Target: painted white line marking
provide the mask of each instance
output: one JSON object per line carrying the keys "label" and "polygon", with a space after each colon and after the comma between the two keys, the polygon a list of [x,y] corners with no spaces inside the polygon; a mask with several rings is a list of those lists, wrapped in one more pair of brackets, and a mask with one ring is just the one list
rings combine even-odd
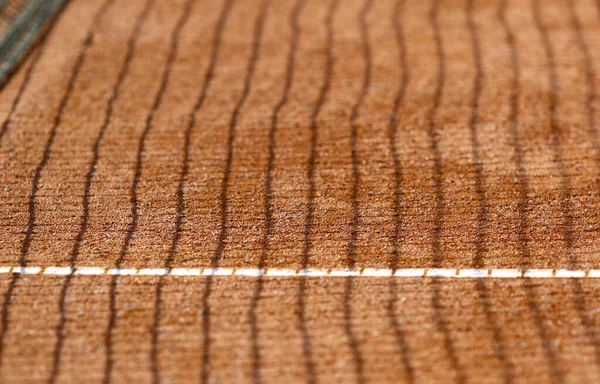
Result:
{"label": "painted white line marking", "polygon": [[490,275],[491,278],[517,278],[522,277],[522,271],[518,269],[492,269]]}
{"label": "painted white line marking", "polygon": [[556,272],[555,276],[561,278],[581,278],[585,277],[585,271],[571,270],[566,270],[558,269],[560,270],[556,270]]}
{"label": "painted white line marking", "polygon": [[597,270],[589,270],[588,277],[591,278],[600,278],[600,270],[595,269]]}
{"label": "painted white line marking", "polygon": [[336,277],[355,276],[359,276],[360,274],[360,270],[342,269],[334,269],[329,271],[328,276]]}
{"label": "painted white line marking", "polygon": [[461,269],[463,270],[459,270],[459,274],[455,277],[464,278],[484,278],[489,276],[489,270],[481,269]]}
{"label": "painted white line marking", "polygon": [[457,273],[456,274],[457,270],[455,269],[431,268],[433,269],[427,269],[426,274],[427,277],[442,277],[447,278],[452,277],[456,277]]}
{"label": "painted white line marking", "polygon": [[43,273],[49,275],[68,275],[72,273],[73,269],[69,267],[47,267],[44,271]]}
{"label": "painted white line marking", "polygon": [[328,272],[327,270],[313,269],[302,269],[304,270],[300,270],[297,272],[297,276],[310,277],[321,277],[328,276]]}
{"label": "painted white line marking", "polygon": [[170,270],[170,275],[177,276],[201,276],[202,274],[202,269],[198,269],[178,268],[174,268]]}
{"label": "painted white line marking", "polygon": [[211,268],[209,269],[204,269],[203,274],[205,276],[230,276],[234,273],[232,268]]}
{"label": "painted white line marking", "polygon": [[297,276],[297,271],[290,269],[267,269],[265,275],[266,276],[291,277]]}
{"label": "painted white line marking", "polygon": [[554,270],[550,269],[531,269],[524,271],[524,277],[537,278],[550,278],[554,277]]}
{"label": "painted white line marking", "polygon": [[138,269],[115,268],[112,268],[107,271],[108,276],[109,275],[134,275],[137,273]]}
{"label": "painted white line marking", "polygon": [[396,277],[421,277],[425,276],[425,269],[412,268],[410,269],[396,269],[394,275]]}
{"label": "painted white line marking", "polygon": [[365,268],[362,273],[363,276],[382,277],[387,277],[392,276],[392,272],[394,272],[390,269],[386,269],[370,268]]}
{"label": "painted white line marking", "polygon": [[264,276],[265,274],[263,269],[239,268],[241,269],[236,269],[234,273],[235,276],[246,276],[255,277]]}
{"label": "painted white line marking", "polygon": [[168,275],[170,271],[166,268],[154,268],[156,269],[148,268],[143,268],[138,270],[138,275]]}
{"label": "painted white line marking", "polygon": [[106,270],[105,268],[91,267],[80,267],[82,268],[77,268],[74,273],[74,274],[79,275],[102,275],[106,274]]}
{"label": "painted white line marking", "polygon": [[37,267],[14,267],[12,271],[13,273],[20,274],[39,274],[42,270],[41,268]]}
{"label": "painted white line marking", "polygon": [[271,268],[267,269],[247,268],[119,268],[84,267],[71,268],[67,267],[37,267],[0,267],[0,274],[52,275],[56,276],[77,275],[126,275],[149,276],[202,276],[285,277],[369,277],[383,278],[387,277],[404,278],[426,277],[447,279],[451,278],[492,279],[521,278],[544,278],[549,279],[580,278],[600,278],[600,269],[588,270],[546,269],[477,269],[467,268],[463,269],[451,268],[406,268],[393,270],[384,268],[347,269],[342,268],[330,269],[303,269],[297,270],[286,268]]}

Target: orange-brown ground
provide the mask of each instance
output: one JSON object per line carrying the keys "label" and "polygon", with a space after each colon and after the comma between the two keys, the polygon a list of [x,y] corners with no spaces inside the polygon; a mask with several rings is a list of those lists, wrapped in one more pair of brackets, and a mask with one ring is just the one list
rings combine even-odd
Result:
{"label": "orange-brown ground", "polygon": [[[0,236],[0,266],[85,266],[136,268],[204,267],[307,268],[600,268],[600,112],[600,8],[593,0],[351,0],[72,0],[44,40],[0,91]],[[441,382],[600,382],[600,283],[593,280],[459,280],[420,278],[285,278],[2,275],[0,290],[0,382]]]}

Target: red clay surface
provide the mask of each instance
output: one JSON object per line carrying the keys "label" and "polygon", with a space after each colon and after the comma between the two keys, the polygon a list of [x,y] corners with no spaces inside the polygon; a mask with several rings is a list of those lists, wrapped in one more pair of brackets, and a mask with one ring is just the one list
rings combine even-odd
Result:
{"label": "red clay surface", "polygon": [[[134,268],[210,267],[287,268],[600,268],[600,145],[597,89],[600,85],[600,9],[593,0],[527,1],[481,0],[266,1],[252,0],[72,0],[46,38],[0,91],[0,266],[86,266]],[[420,278],[311,278],[30,276],[13,274],[1,276],[0,375],[1,382],[458,382],[598,382],[600,378],[599,283],[594,280],[460,280]]]}

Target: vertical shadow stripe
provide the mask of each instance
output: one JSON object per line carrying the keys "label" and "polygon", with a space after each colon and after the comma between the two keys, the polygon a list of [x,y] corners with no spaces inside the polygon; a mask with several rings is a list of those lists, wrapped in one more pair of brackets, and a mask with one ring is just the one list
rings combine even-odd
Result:
{"label": "vertical shadow stripe", "polygon": [[[565,166],[562,145],[562,138],[559,125],[557,108],[558,104],[558,76],[555,55],[547,29],[541,18],[539,0],[532,1],[535,25],[541,36],[543,46],[548,63],[549,69],[550,98],[549,103],[551,140],[554,161],[560,174],[561,182],[560,201],[563,220],[562,227],[565,246],[569,257],[570,267],[574,269],[578,268],[578,261],[574,249],[573,214],[571,204],[571,181]],[[586,334],[597,352],[600,348],[595,333],[586,319],[585,312],[585,299],[581,294],[582,290],[579,282],[573,281],[575,294],[577,298],[576,306],[582,323],[586,329]],[[581,31],[572,4],[569,5],[574,24],[577,39],[585,59],[587,80],[594,77]],[[588,116],[593,115],[591,109],[595,89],[593,83],[588,82]]]}
{"label": "vertical shadow stripe", "polygon": [[572,27],[574,31],[578,47],[582,54],[586,81],[586,110],[591,141],[596,157],[597,168],[600,170],[600,140],[595,118],[596,109],[594,104],[597,98],[596,75],[593,65],[593,60],[589,46],[586,41],[584,34],[583,27],[575,9],[575,5],[573,0],[567,0]]}
{"label": "vertical shadow stripe", "polygon": [[[294,76],[294,67],[297,48],[301,32],[298,19],[301,11],[305,3],[305,0],[296,0],[296,2],[289,19],[290,29],[293,31],[288,52],[284,88],[281,97],[279,101],[273,110],[268,138],[268,155],[265,182],[264,210],[265,214],[265,227],[260,256],[258,262],[258,269],[263,270],[266,258],[270,249],[270,239],[272,234],[273,224],[272,189],[274,160],[276,143],[276,135],[278,127],[279,115],[282,109],[287,103]],[[260,346],[258,340],[259,330],[256,313],[263,287],[263,277],[262,275],[257,278],[254,288],[249,311],[249,319],[251,335],[252,376],[255,383],[261,383],[261,375],[260,368],[261,364],[260,353]]]}
{"label": "vertical shadow stripe", "polygon": [[442,46],[442,42],[437,19],[439,4],[439,0],[433,0],[432,6],[429,16],[434,36],[437,60],[437,83],[435,89],[433,98],[427,119],[428,122],[427,131],[430,143],[430,147],[433,157],[433,179],[435,192],[434,223],[432,235],[433,265],[435,268],[439,267],[442,261],[442,252],[440,240],[441,224],[444,214],[445,197],[442,183],[443,181],[443,172],[439,147],[439,136],[436,125],[436,117],[441,101],[445,78],[445,58]]}
{"label": "vertical shadow stripe", "polygon": [[[548,32],[541,18],[539,2],[536,0],[532,0],[531,3],[534,22],[534,25],[540,36],[548,67],[548,82],[550,89],[548,107],[551,141],[552,159],[559,173],[560,179],[560,205],[562,220],[561,226],[564,245],[572,265],[576,263],[573,251],[573,224],[570,200],[570,180],[566,173],[562,151],[561,136],[557,119],[558,89],[558,81],[554,51],[550,42]],[[564,382],[564,374],[558,363],[557,352],[548,339],[547,331],[543,333],[544,341],[548,345],[546,348],[549,353],[549,364],[556,367],[551,367],[552,376],[555,382]],[[536,320],[539,324],[539,328],[543,329],[544,327],[539,307],[532,303],[532,307],[536,316]]]}
{"label": "vertical shadow stripe", "polygon": [[543,351],[547,361],[550,378],[554,384],[564,383],[564,374],[561,367],[558,364],[557,353],[548,336],[548,331],[544,322],[544,315],[540,309],[536,298],[535,285],[528,279],[524,279],[524,286],[526,294],[527,302],[537,329],[539,338],[541,339]]}
{"label": "vertical shadow stripe", "polygon": [[[586,81],[586,108],[590,140],[594,151],[597,171],[600,170],[600,147],[598,133],[595,121],[595,109],[594,104],[597,95],[596,84],[596,75],[592,63],[592,59],[589,47],[585,39],[582,26],[576,12],[573,0],[567,0],[571,22],[571,27],[573,28],[578,47],[582,54]],[[600,341],[595,326],[587,314],[587,307],[583,287],[581,282],[571,279],[571,284],[576,297],[575,304],[588,338],[594,349],[595,365],[600,368]],[[579,264],[573,250],[571,268],[579,268]]]}
{"label": "vertical shadow stripe", "polygon": [[524,150],[521,141],[518,118],[520,113],[519,101],[521,92],[520,87],[520,63],[518,57],[514,33],[511,28],[506,16],[507,0],[502,0],[499,6],[497,15],[498,19],[503,27],[505,35],[505,41],[508,47],[509,55],[512,71],[510,90],[510,99],[509,120],[510,130],[515,160],[515,167],[519,198],[517,204],[518,217],[517,228],[518,253],[520,260],[520,266],[523,270],[529,268],[531,255],[529,245],[530,241],[528,233],[530,228],[528,211],[530,210],[529,194],[530,196],[529,178],[524,166]]}
{"label": "vertical shadow stripe", "polygon": [[[400,244],[402,233],[402,201],[404,197],[403,186],[403,171],[396,139],[399,119],[398,113],[404,99],[407,87],[410,80],[410,74],[406,56],[406,46],[402,24],[400,20],[403,14],[405,0],[396,0],[394,10],[392,14],[392,24],[394,28],[396,43],[399,55],[399,63],[401,74],[400,81],[391,112],[388,127],[388,145],[392,158],[394,174],[394,190],[392,204],[394,227],[391,240],[392,244],[392,250],[389,261],[389,267],[393,272],[397,268],[401,255]],[[395,278],[391,277],[389,281],[389,298],[387,304],[388,317],[402,361],[402,366],[408,383],[415,383],[415,377],[410,348],[406,340],[405,334],[396,315],[396,303],[399,291],[398,284]]]}
{"label": "vertical shadow stripe", "polygon": [[[237,122],[240,111],[246,102],[249,94],[256,65],[259,59],[260,47],[264,26],[270,1],[268,0],[263,0],[261,4],[259,13],[255,21],[251,54],[248,64],[242,93],[232,112],[229,123],[228,136],[226,147],[227,153],[219,198],[221,218],[219,234],[217,241],[217,245],[212,260],[212,268],[218,268],[221,259],[228,234],[228,226],[229,222],[228,213],[228,198],[229,182],[231,171],[233,156],[233,151]],[[202,364],[201,383],[207,383],[210,379],[210,356],[211,310],[209,302],[212,291],[213,276],[206,277],[205,289],[202,300],[203,308],[202,320],[203,326],[203,339]]]}
{"label": "vertical shadow stripe", "polygon": [[[183,28],[189,19],[192,5],[195,0],[187,0],[172,32],[170,39],[170,44],[166,63],[161,78],[161,82],[158,90],[155,95],[153,103],[150,111],[146,118],[145,127],[139,139],[133,180],[130,188],[131,218],[119,256],[115,263],[115,268],[120,268],[125,259],[132,239],[137,229],[139,219],[137,190],[142,170],[142,162],[146,139],[153,124],[154,117],[163,99],[163,96],[168,85],[173,62],[177,54],[178,50],[179,37]],[[111,375],[113,366],[112,339],[114,329],[116,325],[117,308],[116,307],[116,292],[119,275],[114,275],[111,279],[109,298],[109,318],[105,335],[105,362],[103,382],[106,384],[111,382]]]}
{"label": "vertical shadow stripe", "polygon": [[488,217],[487,217],[489,206],[485,190],[483,168],[483,164],[480,153],[481,151],[477,128],[480,102],[482,87],[483,70],[481,62],[481,50],[476,27],[473,19],[474,5],[474,0],[467,0],[466,23],[470,35],[473,54],[473,62],[475,69],[475,75],[473,83],[471,107],[471,113],[469,121],[469,126],[471,154],[475,176],[475,191],[477,196],[478,206],[477,225],[475,239],[475,256],[472,264],[474,268],[482,268],[484,263],[483,259],[487,251],[485,233],[488,226]]}
{"label": "vertical shadow stripe", "polygon": [[26,266],[27,256],[28,256],[34,232],[36,221],[36,217],[35,206],[41,175],[47,165],[58,128],[62,121],[63,114],[74,87],[75,82],[77,78],[88,51],[93,42],[96,31],[101,21],[108,9],[114,2],[114,0],[106,0],[96,14],[91,27],[87,34],[81,51],[73,67],[67,88],[61,99],[57,114],[55,115],[52,127],[49,133],[41,160],[36,169],[32,182],[32,186],[28,204],[29,219],[25,236],[21,249],[21,254],[19,263],[22,267]]}
{"label": "vertical shadow stripe", "polygon": [[[469,122],[470,139],[472,160],[475,171],[475,190],[479,204],[475,243],[475,256],[472,263],[474,269],[483,268],[483,259],[487,253],[485,233],[488,227],[488,211],[489,205],[484,188],[484,173],[477,127],[479,115],[479,108],[482,89],[483,69],[481,61],[481,50],[477,28],[473,18],[475,7],[474,0],[467,0],[466,24],[471,40],[473,55],[473,62],[475,69],[475,74],[472,93],[471,114]],[[508,384],[514,382],[514,366],[507,358],[504,346],[504,339],[494,313],[491,309],[489,295],[486,283],[478,279],[476,287],[486,319],[494,341],[494,352],[502,367],[503,381]]]}
{"label": "vertical shadow stripe", "polygon": [[[104,116],[104,120],[95,139],[92,149],[92,158],[86,174],[84,186],[84,194],[82,202],[83,212],[80,227],[78,232],[70,255],[69,266],[73,269],[76,265],[80,252],[81,244],[88,228],[89,218],[89,204],[92,182],[98,162],[100,146],[107,128],[112,117],[114,104],[119,97],[120,89],[125,77],[133,57],[133,52],[137,41],[140,35],[141,26],[145,21],[155,0],[148,0],[139,16],[136,19],[134,29],[128,42],[126,54],[111,95],[107,103],[107,108]],[[71,273],[65,279],[62,286],[59,299],[59,315],[60,317],[56,332],[57,336],[53,356],[53,363],[49,383],[55,383],[58,377],[59,373],[61,358],[61,353],[65,338],[64,329],[67,321],[66,316],[66,299],[71,282],[74,275]]]}
{"label": "vertical shadow stripe", "polygon": [[[189,172],[189,157],[191,136],[196,125],[196,115],[203,105],[212,81],[218,60],[222,35],[228,16],[234,0],[225,0],[215,27],[214,37],[212,42],[211,55],[208,67],[205,73],[203,86],[190,114],[188,118],[188,124],[185,130],[184,136],[183,159],[182,169],[179,177],[177,193],[177,210],[174,234],[167,258],[164,265],[166,269],[170,268],[176,256],[177,249],[181,235],[183,220],[185,213],[185,182]],[[158,348],[159,328],[162,312],[161,306],[165,276],[161,275],[156,288],[153,323],[151,333],[152,338],[150,356],[152,373],[154,383],[159,383],[161,380],[158,361]]]}
{"label": "vertical shadow stripe", "polygon": [[[330,88],[334,62],[333,53],[333,21],[339,0],[331,0],[328,9],[325,21],[326,31],[326,62],[323,80],[310,120],[310,148],[308,165],[307,170],[308,189],[306,219],[303,234],[304,239],[301,266],[302,269],[306,269],[309,265],[312,242],[312,232],[314,225],[315,197],[316,192],[315,173],[317,155],[318,133],[318,119],[321,111],[326,101]],[[306,277],[301,277],[299,282],[298,301],[298,326],[303,339],[302,347],[307,380],[308,384],[315,384],[317,379],[309,331],[307,326],[306,317]]]}
{"label": "vertical shadow stripe", "polygon": [[485,317],[489,325],[488,327],[492,334],[494,345],[494,353],[501,365],[502,369],[502,376],[504,384],[510,384],[515,382],[515,368],[513,363],[508,358],[506,353],[504,336],[501,328],[490,303],[490,296],[488,292],[488,288],[485,281],[481,279],[475,279],[476,287]]}
{"label": "vertical shadow stripe", "polygon": [[[357,99],[351,109],[349,121],[351,130],[350,134],[352,175],[351,197],[352,213],[350,232],[351,230],[348,246],[348,257],[346,263],[347,267],[353,269],[356,264],[356,244],[360,214],[358,195],[360,184],[360,177],[359,162],[357,150],[357,136],[358,132],[357,119],[369,89],[371,81],[372,64],[371,59],[371,49],[369,39],[369,35],[368,24],[366,19],[372,7],[372,0],[365,0],[363,7],[358,17],[358,21],[360,28],[363,55],[363,59],[365,63],[364,69],[362,86]],[[351,350],[354,363],[355,374],[357,383],[364,383],[364,360],[352,327],[352,309],[351,304],[353,285],[353,277],[348,277],[346,280],[343,304],[344,320],[344,327],[349,346]]]}
{"label": "vertical shadow stripe", "polygon": [[[438,22],[439,0],[433,0],[429,16],[434,36],[438,67],[437,82],[428,118],[429,123],[427,130],[430,142],[430,149],[433,155],[433,179],[435,192],[434,223],[432,234],[433,266],[438,269],[443,259],[441,240],[441,227],[444,217],[445,196],[443,186],[443,172],[441,155],[439,147],[439,136],[436,125],[436,117],[441,101],[445,79],[445,58],[442,39]],[[436,326],[443,336],[445,350],[450,362],[451,367],[455,374],[453,379],[458,383],[464,383],[466,379],[464,372],[458,360],[457,354],[447,325],[440,300],[440,280],[432,278],[431,283],[433,292],[432,299],[432,306]]]}
{"label": "vertical shadow stripe", "polygon": [[[61,123],[63,114],[74,87],[75,82],[85,59],[88,51],[93,42],[96,31],[101,21],[108,10],[115,0],[105,0],[101,5],[99,9],[94,16],[92,23],[87,33],[80,52],[72,68],[69,80],[64,93],[60,101],[59,106],[46,141],[42,157],[35,170],[34,176],[32,180],[31,190],[28,203],[28,222],[24,240],[23,240],[20,253],[19,264],[22,268],[26,266],[30,248],[35,228],[36,220],[36,216],[35,205],[42,173],[47,165],[58,128]],[[1,318],[2,328],[0,332],[0,368],[2,368],[5,337],[9,324],[9,313],[13,292],[19,279],[20,275],[13,274],[7,290],[4,295],[4,299]]]}
{"label": "vertical shadow stripe", "polygon": [[[524,165],[524,150],[522,145],[518,122],[520,111],[519,102],[521,90],[520,85],[521,70],[514,33],[508,21],[506,13],[508,0],[502,0],[498,10],[498,18],[504,29],[506,43],[509,49],[509,54],[512,70],[509,120],[510,130],[515,158],[515,166],[519,197],[517,204],[518,217],[517,228],[517,238],[518,244],[517,249],[522,269],[529,268],[531,255],[529,232],[530,228],[529,222],[530,196],[529,178]],[[534,286],[526,279],[523,284],[528,306],[532,314],[537,331],[552,380],[556,383],[562,380],[562,373],[556,362],[556,355],[548,340],[547,331],[535,297],[536,295]]]}
{"label": "vertical shadow stripe", "polygon": [[553,163],[555,164],[560,176],[560,202],[562,218],[563,221],[561,226],[563,233],[563,240],[571,265],[575,265],[577,261],[574,254],[573,245],[574,241],[572,209],[570,199],[571,181],[566,172],[562,147],[562,139],[558,119],[558,77],[554,50],[550,42],[550,38],[545,25],[541,19],[540,9],[538,0],[532,0],[534,20],[534,24],[540,35],[548,66],[548,81],[550,89],[548,107],[550,131],[551,135],[551,146],[553,157]]}

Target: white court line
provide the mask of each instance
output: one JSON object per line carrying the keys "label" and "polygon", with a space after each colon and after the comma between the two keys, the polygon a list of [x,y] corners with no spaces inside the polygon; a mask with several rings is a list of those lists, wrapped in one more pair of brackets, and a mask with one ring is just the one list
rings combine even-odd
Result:
{"label": "white court line", "polygon": [[119,268],[84,267],[71,268],[67,267],[22,267],[17,266],[13,267],[0,267],[0,274],[50,275],[59,276],[64,276],[72,274],[86,276],[115,275],[156,276],[188,276],[199,277],[208,276],[221,277],[232,276],[255,277],[343,277],[402,278],[427,277],[442,279],[451,279],[455,278],[468,279],[489,279],[534,278],[556,279],[575,278],[596,279],[600,278],[600,270],[534,269],[504,269],[442,268],[403,268],[394,270],[382,268],[348,269],[343,268],[325,269],[303,269],[275,268],[262,269],[250,268]]}

